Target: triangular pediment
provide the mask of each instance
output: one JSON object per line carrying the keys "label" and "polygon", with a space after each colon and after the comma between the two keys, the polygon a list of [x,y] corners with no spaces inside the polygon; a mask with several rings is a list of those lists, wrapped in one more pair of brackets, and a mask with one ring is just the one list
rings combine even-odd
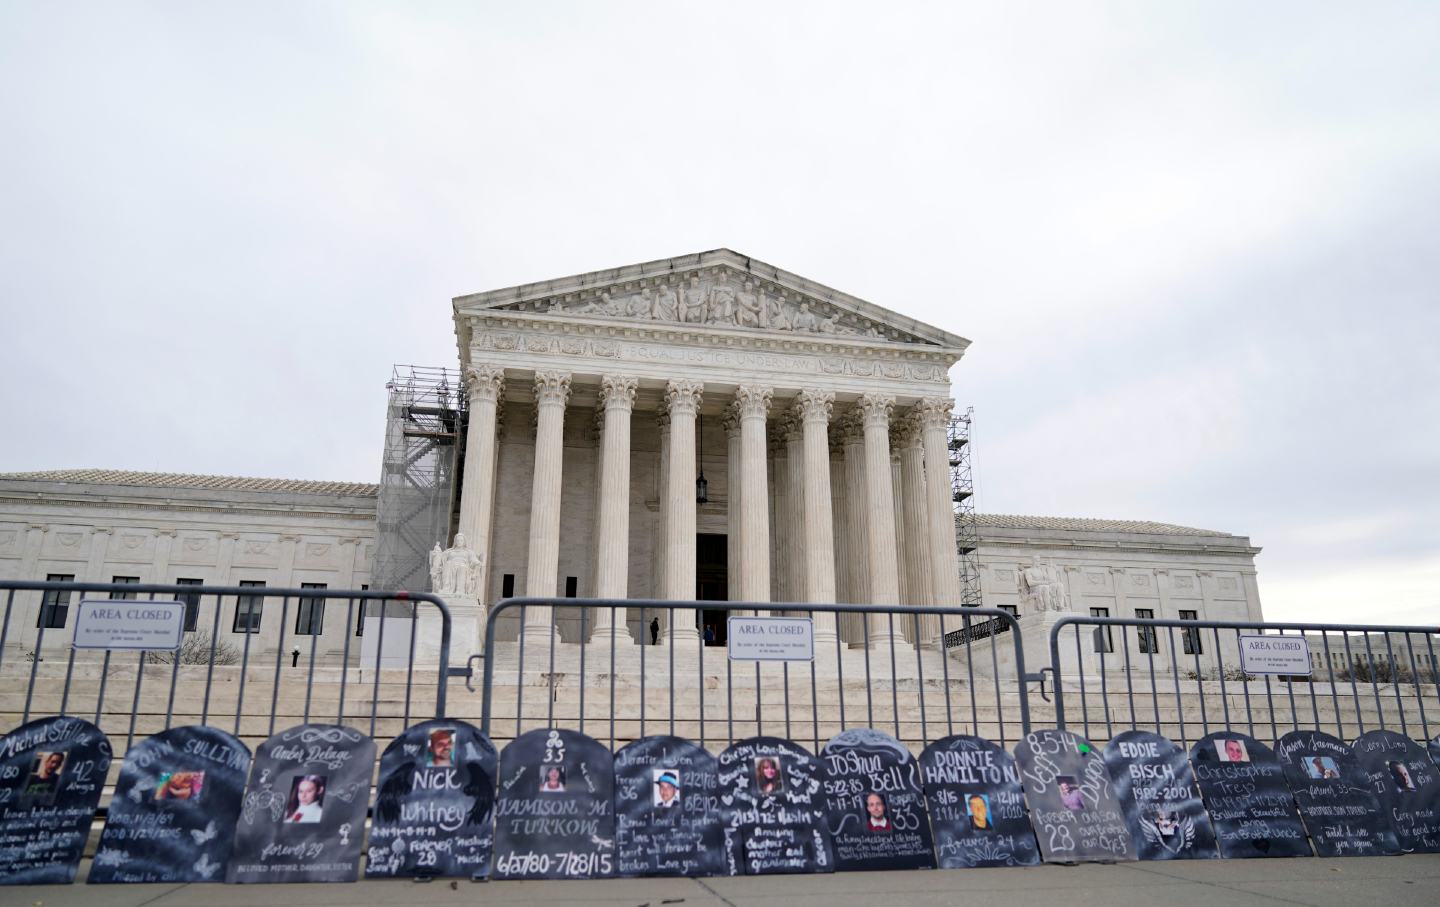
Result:
{"label": "triangular pediment", "polygon": [[643,325],[769,333],[799,339],[916,344],[961,353],[970,341],[727,249],[722,249],[455,298],[456,314],[509,314],[570,318],[587,321],[620,321]]}

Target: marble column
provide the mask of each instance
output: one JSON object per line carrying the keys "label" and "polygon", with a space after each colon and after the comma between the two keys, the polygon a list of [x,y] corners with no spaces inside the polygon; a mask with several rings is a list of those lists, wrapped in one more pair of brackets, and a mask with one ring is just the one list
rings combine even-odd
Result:
{"label": "marble column", "polygon": [[[850,557],[846,565],[852,603],[869,603],[871,590],[868,553],[870,548],[868,499],[868,485],[866,481],[863,419],[858,409],[852,409],[840,422],[840,431],[844,454],[846,522]],[[863,647],[865,643],[865,627],[863,615],[853,615],[850,643],[853,647]]]}
{"label": "marble column", "polygon": [[804,451],[803,426],[792,410],[782,422],[786,449],[785,470],[786,541],[785,591],[782,601],[805,602],[805,564],[808,554],[805,544]]}
{"label": "marble column", "polygon": [[[696,526],[697,508],[694,483],[696,475],[696,417],[701,399],[702,386],[700,382],[673,380],[667,384],[666,398],[670,424],[670,438],[667,467],[665,579],[661,597],[670,600],[693,600],[696,593]],[[675,610],[666,634],[666,642],[698,644],[700,639],[694,609]]]}
{"label": "marble column", "polygon": [[[830,437],[830,466],[832,509],[834,520],[834,557],[837,601],[844,603],[855,602],[857,597],[852,587],[852,571],[849,565],[855,556],[851,554],[850,507],[846,485],[846,474],[843,445],[839,422],[833,422]],[[837,630],[843,642],[852,642],[860,633],[854,614],[841,614],[837,621]]]}
{"label": "marble column", "polygon": [[[900,455],[903,502],[905,550],[904,563],[906,582],[910,603],[920,605],[934,604],[930,558],[930,526],[926,484],[925,453],[922,434],[917,419],[908,415],[901,423],[899,451]],[[915,634],[916,620],[906,621],[907,631],[916,636],[914,643],[932,642],[938,635],[939,621],[935,616],[927,615],[919,619],[919,634]]]}
{"label": "marble column", "polygon": [[959,606],[963,604],[950,475],[947,430],[953,403],[949,398],[924,398],[912,408],[920,428],[924,450],[925,474],[925,490],[927,505],[931,602],[937,605]]}
{"label": "marble column", "polygon": [[[599,540],[596,576],[596,596],[600,598],[626,598],[628,594],[630,523],[630,470],[631,418],[638,382],[634,377],[607,375],[601,380],[600,405],[604,414],[601,451],[602,472],[596,534]],[[610,639],[612,632],[618,643],[633,643],[624,609],[596,608],[593,639],[602,643]]]}
{"label": "marble column", "polygon": [[741,532],[742,518],[741,511],[742,483],[742,426],[738,404],[732,403],[722,418],[722,425],[726,433],[727,441],[726,491],[727,501],[727,598],[731,601],[742,601],[739,578],[741,574]]}
{"label": "marble column", "polygon": [[740,601],[770,602],[770,546],[767,462],[766,418],[771,402],[772,392],[770,388],[743,384],[736,391],[735,405],[739,419],[739,436],[740,508],[738,545],[740,553],[737,576],[731,580],[738,586]]}
{"label": "marble column", "polygon": [[[803,465],[802,473],[803,493],[802,535],[803,539],[804,599],[807,603],[833,603],[837,601],[834,555],[834,527],[832,506],[828,430],[834,394],[807,388],[797,395],[795,408],[802,430]],[[814,616],[814,632],[817,649],[828,654],[833,648],[837,630],[835,612],[816,612]]]}
{"label": "marble column", "polygon": [[[560,515],[563,472],[563,427],[566,404],[570,393],[571,375],[559,372],[538,372],[534,378],[537,418],[527,566],[526,594],[532,597],[553,598],[557,595]],[[552,607],[530,606],[525,611],[523,632],[527,641],[552,641],[559,638],[553,631]]]}
{"label": "marble column", "polygon": [[785,579],[787,574],[788,556],[787,546],[790,535],[787,524],[788,510],[786,502],[787,453],[784,428],[777,419],[767,428],[767,475],[771,492],[770,499],[767,503],[771,529],[771,594],[766,600],[783,602],[788,599]]}
{"label": "marble column", "polygon": [[893,520],[895,528],[895,545],[897,568],[897,582],[899,601],[903,604],[915,604],[909,585],[910,576],[906,568],[908,556],[904,510],[904,501],[898,433],[892,423],[889,440],[890,448],[890,473],[893,510]]}
{"label": "marble column", "polygon": [[458,531],[464,534],[468,547],[480,557],[480,579],[477,587],[482,603],[489,598],[490,538],[495,500],[495,480],[498,444],[498,406],[504,392],[504,369],[484,365],[466,367],[464,375],[469,399],[469,410],[461,502]]}
{"label": "marble column", "polygon": [[[651,597],[662,598],[669,554],[667,547],[668,532],[667,508],[669,481],[670,422],[668,411],[663,402],[656,418],[658,436],[656,530],[654,545],[654,572]],[[650,619],[659,619],[662,630],[670,624],[670,612],[660,611]],[[642,630],[642,642],[651,638],[648,620]]]}
{"label": "marble column", "polygon": [[[899,593],[893,492],[891,481],[889,438],[889,420],[895,397],[873,393],[861,395],[857,403],[863,423],[865,459],[866,501],[868,509],[867,531],[870,602],[877,605],[898,605]],[[888,646],[891,636],[890,623],[884,615],[871,615],[871,646]]]}

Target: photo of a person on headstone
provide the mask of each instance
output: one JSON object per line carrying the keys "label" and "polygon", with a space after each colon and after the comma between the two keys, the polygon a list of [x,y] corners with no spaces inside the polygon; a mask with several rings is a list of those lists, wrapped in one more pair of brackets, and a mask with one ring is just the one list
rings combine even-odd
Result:
{"label": "photo of a person on headstone", "polygon": [[783,789],[783,783],[779,759],[772,757],[758,757],[755,761],[755,773],[757,793],[762,796],[770,796],[780,793]]}
{"label": "photo of a person on headstone", "polygon": [[1162,838],[1168,838],[1174,835],[1179,828],[1178,814],[1161,809],[1157,809],[1153,816],[1152,821],[1157,831]]}
{"label": "photo of a person on headstone", "polygon": [[539,788],[540,792],[551,793],[565,792],[566,788],[565,783],[565,772],[562,766],[550,764],[552,765],[542,765],[540,771],[540,783]]}
{"label": "photo of a person on headstone", "polygon": [[1302,764],[1308,777],[1319,780],[1339,779],[1340,775],[1337,767],[1332,757],[1314,756],[1302,759]]}
{"label": "photo of a person on headstone", "polygon": [[1068,809],[1074,811],[1082,811],[1086,808],[1083,796],[1074,776],[1059,776],[1057,780],[1062,804]]}
{"label": "photo of a person on headstone", "polygon": [[967,813],[971,820],[972,828],[976,830],[992,830],[994,826],[990,814],[990,807],[988,795],[978,794],[971,794],[966,798]]}
{"label": "photo of a person on headstone", "polygon": [[1241,740],[1232,738],[1215,741],[1217,757],[1220,762],[1235,763],[1246,763],[1250,761],[1245,743]]}
{"label": "photo of a person on headstone", "polygon": [[1407,766],[1402,762],[1390,760],[1387,764],[1397,789],[1402,792],[1414,792],[1416,788]]}
{"label": "photo of a person on headstone", "polygon": [[677,769],[655,769],[654,773],[654,789],[652,802],[654,806],[665,809],[678,805],[680,801],[680,775]]}
{"label": "photo of a person on headstone", "polygon": [[161,774],[154,795],[155,799],[182,800],[199,800],[205,776],[204,772],[176,771]]}
{"label": "photo of a person on headstone", "polygon": [[426,764],[430,766],[450,766],[454,765],[452,756],[455,732],[453,728],[435,729],[429,735],[427,747]]}
{"label": "photo of a person on headstone", "polygon": [[328,776],[320,775],[301,775],[294,778],[283,821],[287,823],[306,824],[317,823],[321,821],[325,791]]}
{"label": "photo of a person on headstone", "polygon": [[63,751],[38,752],[31,771],[23,791],[23,796],[28,799],[52,799],[57,790],[67,757]]}
{"label": "photo of a person on headstone", "polygon": [[871,791],[865,795],[865,829],[871,833],[888,833],[894,830],[888,814],[888,805],[883,795],[879,792]]}

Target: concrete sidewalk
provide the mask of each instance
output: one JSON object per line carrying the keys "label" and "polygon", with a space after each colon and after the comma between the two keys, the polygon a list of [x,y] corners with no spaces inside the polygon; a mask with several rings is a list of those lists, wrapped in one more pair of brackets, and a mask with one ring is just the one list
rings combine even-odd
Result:
{"label": "concrete sidewalk", "polygon": [[258,904],[267,907],[325,907],[345,905],[429,905],[494,904],[721,907],[897,907],[901,905],[1014,905],[1020,907],[1276,907],[1280,905],[1431,907],[1440,903],[1440,854],[1386,858],[1310,859],[1163,862],[1025,868],[863,873],[751,878],[662,879],[541,882],[395,881],[313,885],[133,885],[0,888],[0,904],[22,907],[94,907],[98,905],[227,907]]}

